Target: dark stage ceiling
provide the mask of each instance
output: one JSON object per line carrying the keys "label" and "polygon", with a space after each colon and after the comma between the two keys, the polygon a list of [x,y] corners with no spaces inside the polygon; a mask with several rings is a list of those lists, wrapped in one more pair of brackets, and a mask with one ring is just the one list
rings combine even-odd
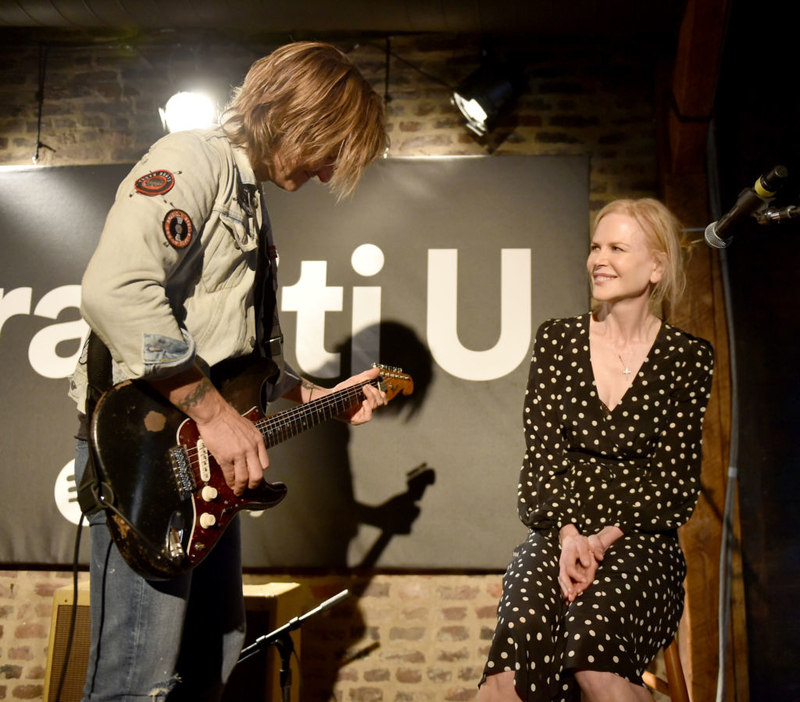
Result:
{"label": "dark stage ceiling", "polygon": [[0,31],[7,36],[10,29],[19,36],[37,38],[123,30],[129,32],[142,32],[161,28],[210,29],[256,34],[317,33],[423,33],[432,32],[530,35],[545,37],[577,36],[590,37],[622,37],[628,35],[676,36],[685,7],[684,0],[653,2],[638,0],[450,0],[230,0],[223,2],[217,0],[0,0]]}

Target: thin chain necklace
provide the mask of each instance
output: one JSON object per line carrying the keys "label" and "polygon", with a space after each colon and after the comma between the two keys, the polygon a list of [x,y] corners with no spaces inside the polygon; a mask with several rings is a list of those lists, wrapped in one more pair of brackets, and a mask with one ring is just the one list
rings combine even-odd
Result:
{"label": "thin chain necklace", "polygon": [[620,353],[618,351],[617,354],[623,369],[622,372],[626,377],[629,382],[632,382],[630,377],[633,372],[629,367],[629,365],[632,365],[633,357],[631,359],[631,364],[626,364],[623,359]]}
{"label": "thin chain necklace", "polygon": [[[635,365],[634,362],[637,356],[636,349],[631,355],[630,362],[626,363],[618,349],[614,349],[622,367],[622,371],[629,383],[634,379],[630,376],[634,375],[630,367]],[[650,330],[654,324],[658,323],[658,318],[656,318],[650,325],[645,334],[645,340],[649,339]]]}

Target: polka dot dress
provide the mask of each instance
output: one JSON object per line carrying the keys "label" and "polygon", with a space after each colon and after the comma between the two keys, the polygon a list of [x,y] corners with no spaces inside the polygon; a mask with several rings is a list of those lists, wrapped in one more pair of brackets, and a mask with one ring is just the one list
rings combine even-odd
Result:
{"label": "polka dot dress", "polygon": [[[589,352],[589,313],[580,317],[546,322],[537,333],[524,407],[526,443],[518,495],[520,519],[531,529],[525,542],[516,549],[505,575],[497,626],[483,676],[513,670],[518,693],[526,701],[580,700],[580,691],[572,673],[576,669],[608,670],[640,685],[642,672],[677,630],[683,607],[685,563],[675,530],[690,517],[698,498],[700,485],[702,420],[710,392],[714,355],[709,344],[663,322],[646,360],[618,405],[610,412],[597,396]],[[563,602],[558,584],[559,528],[573,522],[582,534],[591,535],[608,526],[618,526],[626,533],[607,550],[592,585],[570,605]]]}

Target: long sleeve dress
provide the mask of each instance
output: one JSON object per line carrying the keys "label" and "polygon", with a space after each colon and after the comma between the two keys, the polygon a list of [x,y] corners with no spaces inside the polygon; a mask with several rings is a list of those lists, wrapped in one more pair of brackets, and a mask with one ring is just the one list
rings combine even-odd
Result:
{"label": "long sleeve dress", "polygon": [[[518,547],[505,574],[497,624],[484,675],[514,670],[517,693],[528,702],[581,699],[572,671],[580,668],[612,672],[641,685],[641,674],[660,649],[675,636],[682,613],[686,567],[676,529],[688,520],[698,500],[700,485],[702,422],[710,392],[714,356],[710,344],[663,322],[649,354],[619,404],[610,411],[597,396],[590,356],[589,313],[580,317],[545,322],[537,331],[524,406],[526,445],[518,493],[519,517],[530,529],[527,540]],[[558,531],[571,522],[582,534],[590,535],[612,525],[626,533],[608,549],[591,586],[569,605],[563,601],[557,580],[560,551]]]}

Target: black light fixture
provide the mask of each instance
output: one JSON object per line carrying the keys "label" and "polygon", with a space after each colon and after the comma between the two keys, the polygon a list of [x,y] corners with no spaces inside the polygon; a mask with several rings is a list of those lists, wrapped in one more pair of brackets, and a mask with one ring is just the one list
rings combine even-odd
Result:
{"label": "black light fixture", "polygon": [[462,82],[453,93],[453,101],[467,121],[466,125],[468,129],[480,137],[486,136],[499,116],[513,105],[521,90],[522,82],[520,73],[514,68],[493,63],[486,63]]}

